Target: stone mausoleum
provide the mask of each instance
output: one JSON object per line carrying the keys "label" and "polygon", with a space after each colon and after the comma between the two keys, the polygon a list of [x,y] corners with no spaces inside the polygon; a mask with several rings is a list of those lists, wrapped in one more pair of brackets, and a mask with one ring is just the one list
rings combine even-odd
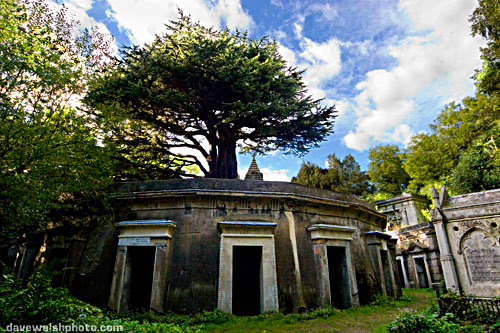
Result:
{"label": "stone mausoleum", "polygon": [[113,216],[94,217],[95,223],[85,226],[69,226],[61,224],[21,239],[1,242],[1,259],[12,263],[18,278],[27,279],[36,263],[55,261],[64,273],[52,282],[56,286],[65,286],[81,300],[118,311],[143,309],[161,312],[195,313],[200,311],[217,309],[238,315],[250,315],[279,311],[289,313],[331,304],[338,308],[348,308],[371,301],[377,292],[393,297],[400,297],[401,289],[395,261],[395,239],[383,232],[387,219],[370,204],[351,195],[284,182],[265,181],[254,159],[244,180],[214,179],[205,178],[123,183],[116,184],[112,200]]}
{"label": "stone mausoleum", "polygon": [[387,233],[397,238],[396,259],[399,277],[402,287],[411,288],[427,288],[439,284],[442,280],[442,273],[439,249],[433,224],[426,216],[425,212],[429,212],[429,206],[430,202],[426,197],[410,193],[404,193],[403,195],[388,199],[379,201],[375,203],[378,210],[387,216]]}
{"label": "stone mausoleum", "polygon": [[276,311],[297,312],[310,308],[331,304],[338,308],[347,308],[371,301],[375,293],[379,292],[397,298],[401,291],[394,261],[395,245],[390,236],[382,232],[386,222],[385,216],[377,212],[373,206],[351,195],[282,182],[201,178],[192,179],[125,183],[119,184],[114,198],[116,208],[117,248],[108,306],[117,311],[142,308],[159,311],[192,312],[217,309],[239,315],[252,315]]}
{"label": "stone mausoleum", "polygon": [[492,190],[449,197],[443,186],[439,195],[433,188],[433,199],[435,208],[432,212],[432,222],[435,228],[440,251],[442,265],[446,287],[461,294],[472,295],[483,297],[500,297],[500,189]]}

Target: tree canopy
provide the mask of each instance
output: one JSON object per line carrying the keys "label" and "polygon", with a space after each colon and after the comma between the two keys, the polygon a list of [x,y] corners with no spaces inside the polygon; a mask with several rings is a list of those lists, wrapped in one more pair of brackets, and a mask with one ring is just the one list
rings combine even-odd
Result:
{"label": "tree canopy", "polygon": [[481,49],[483,61],[483,68],[475,74],[478,85],[479,92],[489,95],[500,93],[500,0],[478,0],[479,5],[474,11],[470,18],[472,33],[473,36],[479,35],[487,40],[487,46]]}
{"label": "tree canopy", "polygon": [[67,17],[65,9],[55,13],[42,1],[25,1],[5,0],[0,3],[0,111],[0,227],[2,232],[20,232],[43,227],[50,218],[51,211],[63,204],[64,199],[78,192],[95,190],[106,186],[110,180],[108,159],[104,148],[98,146],[95,134],[85,118],[78,114],[74,106],[86,88],[86,78],[102,59],[107,44],[100,34],[82,30],[74,37],[76,24]]}
{"label": "tree canopy", "polygon": [[342,161],[337,158],[335,154],[328,155],[328,168],[324,169],[310,162],[304,162],[296,177],[292,178],[292,182],[304,185],[348,193],[361,197],[373,192],[367,173],[360,170],[360,167],[352,155],[346,155]]}
{"label": "tree canopy", "polygon": [[288,66],[278,52],[276,42],[266,37],[256,40],[248,38],[246,33],[214,30],[192,22],[189,17],[181,13],[180,18],[167,26],[168,30],[163,36],[157,36],[153,44],[125,49],[124,54],[108,72],[96,79],[86,99],[86,103],[94,109],[97,122],[105,128],[109,140],[118,146],[132,158],[142,159],[133,152],[140,147],[141,151],[157,157],[156,165],[168,167],[174,166],[177,172],[183,172],[182,166],[195,165],[206,177],[225,178],[237,178],[236,150],[238,146],[245,152],[250,151],[264,154],[280,148],[287,153],[300,155],[317,146],[332,130],[336,112],[334,107],[325,107],[308,95],[302,79],[302,72]]}
{"label": "tree canopy", "polygon": [[394,196],[399,195],[407,188],[410,178],[403,168],[403,156],[396,145],[386,145],[384,146],[378,146],[370,149],[369,156],[370,161],[368,174],[378,191],[390,194]]}

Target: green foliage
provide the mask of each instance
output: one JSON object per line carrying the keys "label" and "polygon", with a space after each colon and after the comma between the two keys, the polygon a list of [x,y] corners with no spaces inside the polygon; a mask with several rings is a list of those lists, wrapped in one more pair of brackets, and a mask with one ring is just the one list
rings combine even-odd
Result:
{"label": "green foliage", "polygon": [[304,162],[296,177],[292,178],[292,182],[304,185],[348,193],[358,196],[364,196],[372,193],[372,187],[368,180],[368,176],[366,172],[361,171],[359,165],[352,155],[346,155],[342,161],[333,154],[328,156],[328,168],[324,169],[310,162]]}
{"label": "green foliage", "polygon": [[465,153],[460,156],[458,163],[453,172],[450,187],[456,194],[461,194],[486,190],[491,189],[500,188],[500,127],[498,125],[475,140],[470,148]]}
{"label": "green foliage", "polygon": [[478,323],[491,325],[500,323],[500,319],[497,313],[492,310],[488,311],[488,307],[480,307],[474,304],[474,296],[461,295],[448,291],[448,293],[441,295],[440,300],[443,307],[447,313],[450,313],[460,319],[461,321],[466,322]]}
{"label": "green foliage", "polygon": [[27,282],[25,287],[11,274],[4,274],[0,282],[0,327],[5,327],[8,323],[19,324],[29,324],[70,323],[75,321],[80,316],[99,316],[103,314],[101,310],[86,303],[80,301],[73,297],[67,289],[51,287],[51,283],[55,273],[51,273],[47,270],[43,269],[39,269],[34,272]]}
{"label": "green foliage", "polygon": [[0,232],[20,233],[43,227],[48,220],[48,212],[59,205],[63,194],[79,191],[91,192],[104,188],[110,181],[110,161],[107,157],[107,150],[99,146],[95,131],[76,109],[80,96],[85,92],[87,79],[92,71],[99,68],[108,44],[100,33],[75,30],[77,23],[67,18],[65,9],[54,13],[43,0],[5,0],[0,3],[0,74],[2,78],[0,87]]}
{"label": "green foliage", "polygon": [[420,313],[413,310],[403,309],[400,314],[396,316],[396,320],[391,324],[389,330],[392,332],[410,333],[423,332],[433,332],[438,333],[460,332],[460,326],[456,323],[453,315],[449,314],[439,319],[436,313]]}
{"label": "green foliage", "polygon": [[393,196],[399,195],[407,188],[410,178],[403,168],[403,160],[404,156],[400,152],[399,148],[394,145],[386,145],[384,146],[377,146],[371,149],[370,150],[369,155],[370,163],[368,173],[370,179],[375,185],[378,191],[387,193]]}
{"label": "green foliage", "polygon": [[481,49],[482,57],[484,61],[483,69],[475,73],[479,91],[483,92],[489,95],[496,94],[500,91],[500,1],[496,0],[478,0],[479,5],[475,10],[473,14],[470,18],[472,25],[472,36],[480,35],[487,40],[487,46]]}
{"label": "green foliage", "polygon": [[[254,151],[262,154],[278,149],[300,155],[317,146],[332,130],[336,111],[334,107],[322,107],[319,100],[314,100],[308,95],[302,79],[302,72],[287,66],[277,50],[277,42],[266,37],[256,40],[249,39],[246,33],[214,30],[193,22],[180,12],[180,18],[169,25],[167,34],[157,36],[153,44],[125,49],[123,57],[103,75],[96,78],[85,102],[94,108],[98,125],[104,127],[108,142],[112,142],[119,147],[128,159],[145,160],[136,150],[153,159],[156,166],[161,169],[173,165],[177,173],[182,173],[182,166],[196,165],[205,176],[220,178],[237,178],[236,148],[239,144],[243,152]],[[208,169],[202,162],[203,158],[208,163]],[[185,153],[194,150],[197,154]]]}
{"label": "green foliage", "polygon": [[[465,98],[461,104],[452,103],[446,106],[430,127],[431,132],[427,134],[418,134],[413,137],[405,153],[404,168],[411,178],[409,187],[413,191],[420,191],[424,195],[433,184],[443,184],[451,188],[454,193],[466,193],[472,191],[491,189],[497,186],[495,181],[489,180],[487,172],[475,172],[474,168],[483,168],[486,163],[491,171],[494,167],[494,155],[486,153],[482,147],[475,147],[497,135],[492,135],[492,130],[495,134],[496,120],[500,118],[500,103],[496,96],[489,97],[483,94],[476,94],[475,98],[469,97]],[[475,167],[469,167],[468,163],[473,163]]]}

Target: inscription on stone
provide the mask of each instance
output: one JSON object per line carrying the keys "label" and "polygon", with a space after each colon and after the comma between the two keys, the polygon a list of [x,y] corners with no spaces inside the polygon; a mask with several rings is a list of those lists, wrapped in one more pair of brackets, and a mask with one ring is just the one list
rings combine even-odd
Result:
{"label": "inscription on stone", "polygon": [[120,238],[118,244],[120,246],[145,246],[150,245],[150,238],[148,237],[129,237],[125,238]]}
{"label": "inscription on stone", "polygon": [[474,231],[464,243],[464,251],[468,268],[472,282],[477,283],[491,283],[500,284],[500,247],[497,242],[480,231]]}

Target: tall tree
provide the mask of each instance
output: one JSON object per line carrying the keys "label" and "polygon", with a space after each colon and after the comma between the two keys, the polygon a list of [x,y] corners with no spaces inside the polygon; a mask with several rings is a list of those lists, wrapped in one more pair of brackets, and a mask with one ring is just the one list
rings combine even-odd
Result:
{"label": "tall tree", "polygon": [[336,111],[334,107],[323,107],[320,100],[315,100],[310,97],[302,80],[302,72],[287,66],[277,50],[277,42],[266,37],[257,40],[249,39],[246,33],[214,30],[193,22],[181,13],[180,18],[169,25],[167,34],[157,37],[152,44],[124,50],[125,54],[105,75],[96,79],[85,102],[94,108],[97,120],[106,127],[112,139],[125,149],[139,146],[156,151],[172,163],[196,165],[205,176],[219,178],[237,178],[236,147],[240,146],[242,150],[264,153],[278,149],[299,155],[318,145],[332,130]]}
{"label": "tall tree", "polygon": [[396,145],[385,145],[383,146],[378,146],[370,149],[369,156],[370,161],[368,173],[371,181],[374,183],[378,191],[384,192],[393,195],[393,196],[401,194],[408,186],[410,178],[403,168],[403,157],[399,149]]}
{"label": "tall tree", "polygon": [[474,140],[490,130],[494,125],[496,120],[500,118],[500,103],[498,103],[498,96],[487,96],[478,92],[475,97],[468,97],[463,99],[462,103],[452,103],[444,107],[440,114],[430,126],[430,133],[424,134],[418,134],[411,139],[406,151],[406,158],[404,162],[404,168],[411,177],[411,187],[416,190],[430,184],[437,183],[448,184],[454,169],[457,165],[459,159],[471,146]]}
{"label": "tall tree", "polygon": [[343,160],[338,159],[335,154],[328,155],[328,168],[324,169],[310,162],[303,163],[299,172],[292,180],[292,182],[304,185],[348,193],[358,196],[364,196],[373,192],[372,186],[369,182],[369,178],[366,172],[360,170],[360,166],[355,160],[353,156],[349,154],[345,156]]}
{"label": "tall tree", "polygon": [[500,123],[497,121],[497,125],[487,132],[475,139],[471,146],[461,155],[456,166],[451,175],[449,185],[454,194],[462,194],[500,188]]}
{"label": "tall tree", "polygon": [[76,23],[67,18],[65,9],[54,13],[43,0],[25,1],[5,0],[0,2],[0,113],[0,230],[21,232],[38,228],[48,222],[51,209],[60,206],[65,196],[77,191],[92,191],[106,185],[109,181],[109,161],[105,157],[105,150],[97,145],[97,139],[93,130],[71,105],[76,103],[85,89],[86,78],[102,59],[107,43],[102,35],[87,31],[75,31]]}
{"label": "tall tree", "polygon": [[475,74],[478,85],[479,91],[488,95],[500,93],[500,0],[478,0],[479,5],[474,11],[470,18],[472,33],[473,36],[479,35],[487,40],[487,46],[481,49],[483,61],[483,69]]}

